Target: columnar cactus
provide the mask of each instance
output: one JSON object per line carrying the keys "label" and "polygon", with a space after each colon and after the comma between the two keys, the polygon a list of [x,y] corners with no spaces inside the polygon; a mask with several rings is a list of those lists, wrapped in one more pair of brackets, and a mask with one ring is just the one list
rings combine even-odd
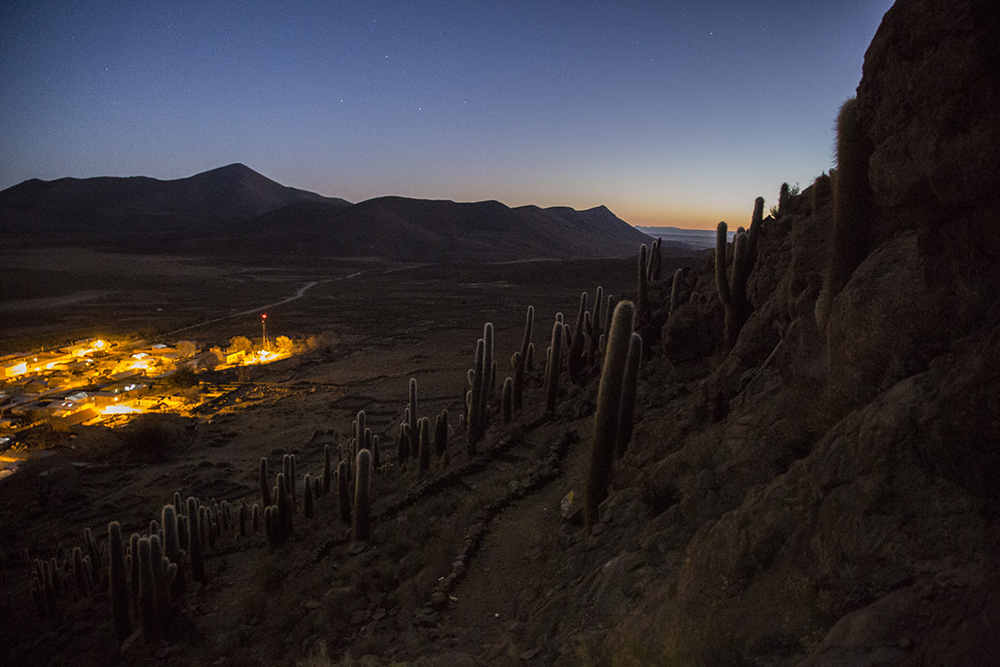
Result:
{"label": "columnar cactus", "polygon": [[434,450],[435,456],[440,457],[445,454],[447,450],[448,432],[448,412],[445,408],[438,415],[435,423]]}
{"label": "columnar cactus", "polygon": [[129,594],[126,579],[126,571],[124,549],[121,526],[117,521],[109,522],[109,582],[113,622],[119,643],[124,642],[131,633],[132,627],[129,609]]}
{"label": "columnar cactus", "polygon": [[312,478],[310,474],[304,474],[303,500],[304,516],[307,519],[312,519],[314,514],[314,488],[312,482]]}
{"label": "columnar cactus", "polygon": [[588,358],[591,365],[595,365],[599,356],[600,351],[599,346],[601,337],[603,333],[602,312],[604,297],[603,287],[599,286],[596,289],[593,313],[591,320],[591,330],[589,340]]}
{"label": "columnar cactus", "polygon": [[647,280],[649,283],[661,280],[661,239],[657,237],[651,245],[647,267]]}
{"label": "columnar cactus", "polygon": [[512,400],[513,388],[513,380],[507,376],[504,383],[501,396],[501,404],[502,420],[505,425],[509,425],[513,419],[513,404]]}
{"label": "columnar cactus", "polygon": [[716,279],[718,292],[725,311],[724,345],[726,350],[732,349],[740,332],[750,313],[750,309],[746,294],[746,286],[749,275],[751,259],[746,231],[739,231],[734,240],[732,284],[726,270],[727,227],[725,222],[720,222],[717,231],[716,266]]}
{"label": "columnar cactus", "polygon": [[269,478],[267,458],[261,457],[259,465],[259,484],[261,496],[261,506],[266,507],[272,504],[271,489]]}
{"label": "columnar cactus", "polygon": [[357,474],[355,488],[355,499],[353,513],[352,531],[355,542],[366,542],[370,540],[371,471],[372,463],[370,452],[362,450],[357,455],[356,464]]}
{"label": "columnar cactus", "polygon": [[611,473],[619,425],[622,391],[635,319],[636,310],[632,302],[626,300],[619,303],[616,307],[608,335],[608,341],[599,385],[585,494],[585,526],[589,535],[598,519],[598,507],[607,496],[607,489]]}
{"label": "columnar cactus", "polygon": [[680,304],[681,292],[681,284],[683,280],[683,269],[677,269],[674,274],[672,281],[669,305],[669,311],[668,316],[676,310]]}
{"label": "columnar cactus", "polygon": [[511,367],[514,374],[512,379],[511,396],[512,409],[516,411],[523,409],[523,397],[525,370],[525,364],[520,352],[517,351],[513,353],[511,360]]}
{"label": "columnar cactus", "polygon": [[472,385],[467,400],[467,413],[468,453],[471,457],[476,454],[478,442],[484,437],[488,424],[488,413],[487,408],[493,371],[493,324],[488,322],[484,326],[483,337],[477,341],[475,364],[471,377]]}
{"label": "columnar cactus", "polygon": [[779,195],[777,213],[776,218],[780,219],[782,217],[787,214],[790,197],[790,189],[787,182],[781,184]]}
{"label": "columnar cactus", "polygon": [[349,467],[347,461],[342,460],[338,465],[337,474],[337,488],[340,520],[345,524],[350,524],[351,520],[351,506],[349,484]]}
{"label": "columnar cactus", "polygon": [[750,226],[748,230],[748,248],[751,265],[751,267],[756,257],[758,240],[763,218],[763,210],[765,202],[764,197],[756,197]]}
{"label": "columnar cactus", "polygon": [[411,434],[414,438],[411,442],[411,450],[417,451],[419,446],[418,435],[419,428],[418,403],[417,393],[418,389],[417,380],[411,377],[409,381],[409,396],[407,416]]}
{"label": "columnar cactus", "polygon": [[873,150],[871,142],[860,122],[856,98],[851,98],[841,107],[837,123],[837,167],[832,181],[834,218],[832,233],[830,258],[823,286],[816,304],[816,319],[821,328],[826,327],[832,302],[870,251],[873,199],[867,167]]}
{"label": "columnar cactus", "polygon": [[89,527],[84,529],[84,536],[85,544],[91,565],[91,576],[96,586],[101,586],[101,575],[103,569],[101,565],[101,550]]}
{"label": "columnar cactus", "polygon": [[282,543],[292,536],[293,531],[294,515],[294,505],[291,496],[290,486],[288,481],[282,473],[277,474],[277,499],[278,517],[280,528],[280,535]]}
{"label": "columnar cactus", "polygon": [[149,539],[150,551],[150,563],[152,574],[154,611],[157,635],[162,636],[166,635],[171,608],[171,598],[170,591],[177,574],[177,564],[172,562],[163,555],[160,538],[156,535],[151,535]]}
{"label": "columnar cactus", "polygon": [[188,548],[193,580],[203,584],[207,584],[207,576],[205,568],[202,538],[201,513],[198,500],[192,496],[187,499]]}
{"label": "columnar cactus", "polygon": [[139,565],[138,560],[138,542],[140,538],[139,534],[134,533],[130,536],[127,560],[127,568],[129,572],[129,578],[130,594],[133,607],[137,607],[138,601]]}
{"label": "columnar cactus", "polygon": [[399,430],[399,434],[397,448],[397,460],[400,465],[404,465],[410,455],[410,437],[408,424],[405,421],[400,423]]}
{"label": "columnar cactus", "polygon": [[429,470],[431,457],[430,425],[430,421],[428,417],[423,417],[418,420],[418,468],[421,472]]}
{"label": "columnar cactus", "polygon": [[561,348],[564,326],[560,321],[556,321],[553,326],[550,345],[547,351],[545,382],[546,408],[547,412],[553,412],[556,406],[556,402],[559,385],[559,377],[562,357]]}
{"label": "columnar cactus", "polygon": [[156,620],[156,610],[154,596],[154,586],[150,542],[149,538],[143,537],[139,539],[137,556],[139,565],[138,598],[138,613],[144,641],[149,642],[155,641],[159,637],[159,633]]}
{"label": "columnar cactus", "polygon": [[637,297],[636,306],[638,317],[648,319],[650,312],[650,306],[648,297],[647,252],[647,245],[641,244],[639,252],[637,276],[638,276]]}
{"label": "columnar cactus", "polygon": [[172,584],[171,593],[173,599],[178,599],[183,595],[185,588],[184,562],[185,552],[181,549],[175,505],[168,504],[163,506],[161,513],[163,532],[163,544],[164,554],[169,561],[177,565],[177,572]]}
{"label": "columnar cactus", "polygon": [[632,437],[638,376],[638,370],[641,362],[642,340],[638,333],[633,333],[630,342],[623,381],[616,439],[616,457],[621,457],[627,449]]}
{"label": "columnar cactus", "polygon": [[568,350],[567,366],[571,380],[575,383],[582,384],[583,376],[585,345],[584,334],[584,325],[588,302],[588,293],[581,293],[576,322]]}

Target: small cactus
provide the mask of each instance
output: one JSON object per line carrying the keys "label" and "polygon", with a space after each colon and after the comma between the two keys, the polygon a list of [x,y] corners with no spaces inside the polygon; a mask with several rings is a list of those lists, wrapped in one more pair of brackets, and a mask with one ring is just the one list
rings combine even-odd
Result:
{"label": "small cactus", "polygon": [[355,499],[353,511],[352,533],[355,542],[366,542],[370,540],[370,512],[371,490],[371,472],[372,462],[370,452],[362,450],[357,454],[356,465],[357,475],[355,487]]}
{"label": "small cactus", "polygon": [[636,310],[632,302],[624,300],[616,306],[608,336],[608,341],[599,385],[585,493],[585,526],[589,535],[597,521],[599,505],[607,496],[619,425],[622,390],[635,319]]}

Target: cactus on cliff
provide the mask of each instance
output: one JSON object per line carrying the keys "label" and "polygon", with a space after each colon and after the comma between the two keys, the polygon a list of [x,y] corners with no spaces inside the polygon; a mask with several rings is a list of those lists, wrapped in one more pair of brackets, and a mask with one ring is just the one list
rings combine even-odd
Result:
{"label": "cactus on cliff", "polygon": [[837,122],[837,166],[832,182],[834,219],[830,244],[830,257],[823,285],[815,309],[817,323],[821,329],[826,327],[833,301],[847,283],[854,271],[867,256],[871,249],[873,196],[869,179],[869,161],[873,151],[871,142],[860,122],[857,99],[852,97],[841,106]]}
{"label": "cactus on cliff", "polygon": [[647,246],[641,243],[639,251],[637,276],[638,278],[636,307],[637,315],[640,319],[648,319],[651,312],[651,308],[649,302],[648,291]]}
{"label": "cactus on cliff", "polygon": [[616,306],[608,336],[608,341],[599,385],[585,492],[585,526],[589,535],[598,518],[598,507],[607,495],[617,438],[622,400],[622,391],[633,330],[635,322],[636,310],[631,301],[623,300]]}
{"label": "cactus on cliff", "polygon": [[631,441],[632,436],[639,367],[641,363],[642,345],[642,340],[638,333],[633,333],[630,340],[622,386],[615,451],[617,457],[622,457]]}
{"label": "cactus on cliff", "polygon": [[553,326],[550,345],[547,352],[545,379],[544,385],[545,389],[546,410],[552,413],[555,409],[558,391],[562,356],[561,346],[562,342],[564,325],[558,319]]}

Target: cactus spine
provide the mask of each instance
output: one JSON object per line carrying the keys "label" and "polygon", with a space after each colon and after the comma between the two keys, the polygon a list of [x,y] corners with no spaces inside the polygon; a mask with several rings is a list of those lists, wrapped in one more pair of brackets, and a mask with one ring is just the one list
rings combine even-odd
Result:
{"label": "cactus spine", "polygon": [[842,105],[837,120],[837,167],[832,181],[834,220],[832,232],[830,258],[823,286],[816,305],[816,317],[818,325],[822,328],[826,326],[833,300],[847,283],[854,271],[869,253],[871,240],[870,223],[873,197],[868,174],[868,167],[873,148],[858,117],[858,104],[856,98],[851,98]]}
{"label": "cactus spine", "polygon": [[354,542],[367,542],[370,538],[370,510],[371,488],[371,453],[367,450],[362,450],[357,454],[356,465],[357,474],[355,488],[355,497],[352,528]]}
{"label": "cactus spine", "polygon": [[132,632],[132,627],[129,609],[129,594],[126,579],[126,571],[124,549],[121,526],[117,521],[109,522],[109,581],[113,621],[119,643],[124,642]]}
{"label": "cactus spine", "polygon": [[610,478],[619,424],[623,384],[636,314],[635,306],[630,301],[624,300],[616,306],[608,336],[608,341],[599,385],[585,494],[585,526],[589,535],[598,518],[598,507],[607,496],[607,489]]}

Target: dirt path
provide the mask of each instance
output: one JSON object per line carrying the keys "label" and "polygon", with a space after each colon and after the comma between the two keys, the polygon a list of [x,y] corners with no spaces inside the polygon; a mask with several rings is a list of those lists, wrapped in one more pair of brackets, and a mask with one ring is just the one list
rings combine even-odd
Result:
{"label": "dirt path", "polygon": [[[472,664],[521,664],[539,652],[529,639],[520,636],[519,630],[539,601],[550,597],[561,567],[559,559],[569,535],[580,529],[563,520],[560,509],[561,501],[571,488],[579,495],[586,462],[587,439],[583,437],[571,447],[560,469],[560,474],[535,493],[516,501],[492,520],[478,550],[469,563],[467,572],[452,594],[450,607],[443,614],[443,625],[453,632],[456,649],[474,658]],[[553,426],[563,433],[574,430],[582,434],[586,420]]]}

